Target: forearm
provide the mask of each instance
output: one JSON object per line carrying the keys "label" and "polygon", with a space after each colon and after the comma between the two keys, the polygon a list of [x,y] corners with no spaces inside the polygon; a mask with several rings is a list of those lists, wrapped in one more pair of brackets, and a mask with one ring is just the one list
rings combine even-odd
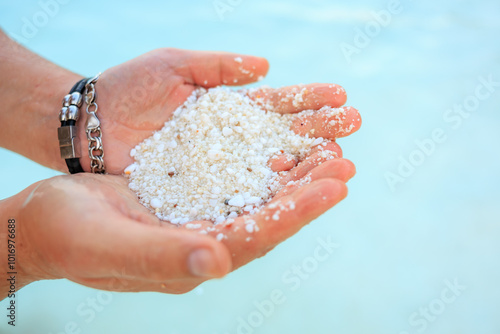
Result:
{"label": "forearm", "polygon": [[79,80],[80,76],[56,65],[26,49],[10,39],[0,29],[0,102],[0,146],[18,153],[45,166],[63,171],[66,170],[64,162],[60,157],[57,134],[58,116],[63,96],[67,94],[72,85]]}

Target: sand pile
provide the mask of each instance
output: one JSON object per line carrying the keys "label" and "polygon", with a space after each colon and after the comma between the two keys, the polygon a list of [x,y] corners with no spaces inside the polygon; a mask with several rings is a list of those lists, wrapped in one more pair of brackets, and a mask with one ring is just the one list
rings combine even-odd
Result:
{"label": "sand pile", "polygon": [[[312,138],[299,136],[290,129],[294,118],[310,111],[294,115],[283,115],[265,110],[249,98],[244,90],[236,92],[222,87],[208,89],[199,88],[174,112],[173,116],[160,131],[132,149],[131,155],[136,161],[124,171],[129,177],[129,188],[136,192],[141,203],[152,210],[161,219],[176,224],[182,224],[196,220],[209,220],[219,223],[245,213],[254,214],[281,187],[277,181],[278,173],[272,171],[268,164],[270,158],[278,154],[288,153],[300,159],[306,156],[313,146],[324,144],[322,138]],[[334,112],[342,110],[324,106]]]}

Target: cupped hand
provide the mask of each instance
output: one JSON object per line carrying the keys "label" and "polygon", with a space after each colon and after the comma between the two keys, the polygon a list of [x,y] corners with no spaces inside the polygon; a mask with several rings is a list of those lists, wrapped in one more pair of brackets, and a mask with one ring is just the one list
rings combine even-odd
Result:
{"label": "cupped hand", "polygon": [[[357,111],[349,106],[333,111],[325,106],[340,108],[346,101],[345,90],[333,84],[313,84],[286,87],[278,89],[264,88],[249,91],[247,95],[268,110],[281,113],[297,113],[304,110],[314,111],[295,119],[292,128],[298,134],[324,138],[326,145],[319,145],[301,162],[281,155],[270,161],[271,168],[280,173],[279,180],[283,187],[265,207],[253,216],[240,216],[233,221],[214,226],[211,222],[195,222],[178,227],[160,221],[138,202],[123,177],[92,175],[62,176],[41,182],[29,196],[20,214],[22,220],[31,223],[23,225],[21,236],[24,246],[21,266],[34,279],[65,278],[95,288],[120,291],[155,291],[178,293],[189,291],[207,279],[220,277],[264,254],[344,198],[348,192],[345,184],[355,173],[354,164],[341,158],[342,152],[334,139],[351,134],[359,128],[361,120]],[[129,155],[130,149],[162,127],[172,114],[198,86],[241,85],[255,81],[267,73],[268,63],[262,58],[232,54],[160,49],[105,71],[97,84],[99,111],[103,132],[103,142],[108,173],[119,174],[133,161]],[[89,162],[85,156],[81,164],[88,170]]]}
{"label": "cupped hand", "polygon": [[[111,174],[122,174],[125,167],[134,162],[129,154],[131,149],[158,130],[171,118],[172,114],[192,93],[199,86],[207,88],[223,85],[235,86],[253,83],[266,75],[269,66],[267,61],[263,58],[220,52],[206,52],[171,49],[158,49],[105,71],[96,85],[98,95],[97,102],[99,106],[98,114],[101,124],[107,172]],[[330,140],[350,134],[359,128],[362,119],[354,108],[343,108],[341,113],[334,115],[326,110],[320,110],[323,106],[340,107],[346,102],[346,94],[342,87],[332,84],[311,84],[293,86],[276,89],[264,88],[249,91],[249,96],[268,110],[281,113],[295,113],[305,110],[318,110],[318,112],[303,117],[294,124],[294,129],[298,134],[320,137]],[[88,156],[84,154],[80,161],[85,170],[89,171],[90,162]],[[80,134],[83,152],[87,151],[86,145],[87,141],[82,125]],[[310,131],[317,128],[316,132]]]}
{"label": "cupped hand", "polygon": [[355,174],[354,165],[345,159],[334,159],[315,167],[311,164],[299,165],[286,174],[293,180],[309,179],[310,183],[285,186],[279,194],[258,213],[253,216],[242,216],[229,223],[213,226],[211,222],[199,222],[199,227],[193,229],[195,222],[180,228],[160,221],[137,201],[135,194],[128,189],[126,179],[120,176],[84,174],[68,176],[60,176],[40,182],[23,193],[23,205],[17,214],[17,221],[21,222],[17,236],[20,246],[19,265],[29,281],[63,278],[94,288],[116,291],[156,291],[170,293],[185,293],[208,279],[220,277],[264,254],[344,198],[347,193],[345,182]]}
{"label": "cupped hand", "polygon": [[15,220],[21,223],[16,237],[20,246],[19,264],[25,276],[29,276],[32,280],[66,278],[75,282],[98,289],[122,291],[134,291],[151,290],[152,286],[170,293],[185,292],[184,282],[196,278],[200,280],[222,276],[231,270],[231,260],[227,248],[210,237],[187,231],[163,224],[137,201],[136,196],[128,188],[126,179],[121,176],[85,174],[55,177],[41,182],[24,194],[24,203]]}

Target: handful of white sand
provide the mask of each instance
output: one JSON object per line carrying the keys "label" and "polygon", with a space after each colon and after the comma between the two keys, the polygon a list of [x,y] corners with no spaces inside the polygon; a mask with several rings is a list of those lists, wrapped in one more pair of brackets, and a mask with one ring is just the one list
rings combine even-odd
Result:
{"label": "handful of white sand", "polygon": [[272,171],[268,164],[270,158],[278,154],[289,153],[300,159],[304,158],[313,146],[322,144],[323,138],[312,138],[299,136],[290,129],[294,118],[301,115],[284,115],[266,111],[246,95],[245,91],[236,92],[225,88],[218,87],[207,90],[199,88],[175,111],[171,120],[159,131],[131,150],[131,155],[136,162],[125,169],[125,174],[129,175],[129,188],[136,192],[141,203],[150,209],[161,219],[176,224],[181,224],[196,220],[211,220],[217,224],[243,213],[253,214],[279,190],[278,173]]}

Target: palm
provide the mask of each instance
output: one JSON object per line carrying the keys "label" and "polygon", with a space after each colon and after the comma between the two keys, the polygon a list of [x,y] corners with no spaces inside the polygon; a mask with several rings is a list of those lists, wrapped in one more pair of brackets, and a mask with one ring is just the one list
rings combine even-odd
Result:
{"label": "palm", "polygon": [[[21,241],[24,245],[22,257],[24,270],[37,279],[67,278],[78,283],[99,289],[123,291],[157,291],[173,293],[182,293],[190,290],[209,278],[193,275],[187,267],[187,258],[196,249],[209,249],[214,255],[216,264],[209,277],[219,277],[266,253],[276,245],[295,233],[304,225],[334,205],[346,196],[347,191],[344,183],[354,174],[354,166],[346,160],[337,159],[321,165],[329,168],[299,166],[294,169],[307,168],[313,182],[299,189],[285,188],[279,196],[253,217],[241,216],[232,224],[219,225],[210,232],[210,236],[200,234],[198,230],[178,228],[170,224],[161,222],[136,200],[135,195],[128,189],[126,179],[119,176],[102,176],[90,174],[82,174],[74,176],[61,176],[44,181],[37,187],[23,209],[20,219],[30,223],[23,226],[20,232]],[[254,230],[250,235],[245,226],[250,219],[255,221]],[[269,222],[265,217],[273,216],[280,209],[280,219]],[[228,237],[219,242],[212,238],[221,233]],[[295,203],[292,210],[282,210],[283,205],[290,209],[290,203]],[[296,176],[306,171],[290,172]],[[213,223],[200,222],[206,226]]]}
{"label": "palm", "polygon": [[[153,131],[161,129],[165,122],[169,120],[172,114],[191,94],[197,86],[212,87],[224,84],[231,85],[242,85],[254,82],[268,71],[268,62],[262,58],[224,53],[197,52],[172,49],[159,49],[105,71],[98,83],[98,92],[99,116],[102,123],[105,158],[108,174],[121,174],[126,166],[133,162],[128,152],[136,145],[151,135]],[[298,91],[298,87],[293,86],[275,90],[267,89],[253,93],[250,97],[270,102],[274,112],[291,113],[307,109],[318,109],[325,105],[339,107],[345,103],[346,98],[344,90],[339,86],[327,84],[308,85],[310,93],[299,105],[281,101],[280,95]],[[357,130],[360,124],[359,116],[354,109],[346,108],[346,115],[350,122],[343,125],[355,124],[349,133],[341,134],[346,135]],[[340,135],[338,129],[326,137],[334,138]],[[86,161],[82,161],[83,167],[90,164]],[[239,57],[242,61],[234,61]],[[87,141],[83,138],[82,143]]]}
{"label": "palm", "polygon": [[[23,225],[20,235],[26,247],[24,251],[28,253],[21,257],[31,259],[37,266],[31,270],[35,274],[49,279],[65,277],[85,284],[87,280],[98,274],[106,264],[106,255],[110,255],[107,249],[116,238],[110,238],[110,232],[119,235],[120,231],[126,227],[126,221],[133,219],[135,223],[152,223],[151,216],[137,201],[135,197],[127,188],[122,177],[114,176],[108,176],[101,178],[95,175],[86,173],[72,176],[60,176],[43,181],[36,187],[22,212],[21,218],[30,224]],[[118,221],[123,221],[123,226],[114,225]],[[25,217],[35,213],[36,217]]]}
{"label": "palm", "polygon": [[103,129],[107,129],[104,135],[104,143],[108,173],[115,174],[121,174],[124,168],[132,162],[129,153],[132,148],[146,138],[151,136],[152,132],[160,129],[167,120],[169,120],[174,110],[186,100],[195,88],[194,84],[188,83],[173,70],[170,58],[163,53],[152,52],[131,61],[110,69],[103,74],[100,80],[99,94],[100,114]]}
{"label": "palm", "polygon": [[135,195],[128,189],[125,178],[117,176],[105,176],[101,177],[91,174],[81,174],[73,176],[60,176],[42,182],[33,193],[33,197],[22,211],[22,219],[31,224],[22,226],[20,233],[22,243],[26,245],[21,256],[23,269],[37,279],[67,278],[75,282],[91,287],[108,290],[130,291],[145,290],[154,282],[169,284],[165,292],[177,292],[180,287],[170,285],[176,275],[180,278],[189,274],[177,258],[184,260],[195,246],[211,248],[217,253],[225,255],[227,251],[208,237],[176,230],[166,225],[161,228],[158,219],[137,202]]}

